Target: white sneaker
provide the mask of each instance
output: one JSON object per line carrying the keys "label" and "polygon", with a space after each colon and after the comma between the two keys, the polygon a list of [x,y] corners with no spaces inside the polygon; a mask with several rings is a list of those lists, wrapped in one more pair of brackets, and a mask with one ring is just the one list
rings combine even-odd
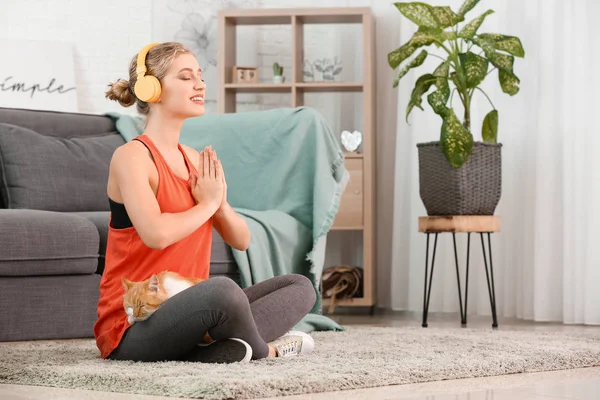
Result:
{"label": "white sneaker", "polygon": [[314,347],[314,341],[311,336],[303,332],[295,331],[291,331],[268,344],[275,348],[278,357],[284,357],[295,356],[301,354],[307,354],[313,351]]}
{"label": "white sneaker", "polygon": [[312,352],[314,350],[315,346],[315,342],[313,338],[308,334],[304,332],[300,331],[296,331],[292,330],[285,334],[284,336],[301,336],[303,341],[302,346],[302,354],[308,354]]}

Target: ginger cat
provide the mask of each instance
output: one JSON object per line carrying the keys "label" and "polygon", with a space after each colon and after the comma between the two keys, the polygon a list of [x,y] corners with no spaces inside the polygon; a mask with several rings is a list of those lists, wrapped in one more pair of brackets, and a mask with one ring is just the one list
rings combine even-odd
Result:
{"label": "ginger cat", "polygon": [[204,280],[204,279],[184,277],[175,272],[168,271],[164,271],[158,274],[154,274],[146,280],[138,282],[132,282],[122,276],[122,282],[125,289],[125,293],[123,299],[123,305],[128,317],[128,323],[133,324],[136,322],[143,321],[150,317],[160,306],[166,300],[186,289]]}

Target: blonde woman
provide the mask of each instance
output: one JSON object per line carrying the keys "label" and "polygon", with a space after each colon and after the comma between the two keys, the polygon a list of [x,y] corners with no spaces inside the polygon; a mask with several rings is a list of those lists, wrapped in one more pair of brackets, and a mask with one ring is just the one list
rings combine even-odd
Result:
{"label": "blonde woman", "polygon": [[[185,119],[203,115],[206,86],[196,58],[186,47],[176,42],[147,45],[129,64],[129,80],[119,80],[109,86],[106,97],[128,107],[135,104],[139,113],[148,117],[145,132],[116,150],[111,161],[107,192],[111,210],[105,268],[101,282],[97,321],[93,329],[102,358],[121,360],[150,361],[179,360],[221,363],[308,353],[314,348],[314,341],[306,333],[289,331],[315,306],[316,294],[309,278],[295,274],[279,276],[244,289],[227,277],[209,278],[210,258],[213,226],[229,246],[244,251],[250,243],[250,232],[246,223],[227,202],[227,183],[218,156],[210,147],[199,151],[179,143],[180,131]],[[136,282],[143,281],[164,270],[165,266],[185,277],[207,279],[167,299],[149,318],[130,325],[123,303],[123,278]],[[137,86],[138,72],[158,78],[154,88]],[[140,295],[140,303],[148,298]]]}

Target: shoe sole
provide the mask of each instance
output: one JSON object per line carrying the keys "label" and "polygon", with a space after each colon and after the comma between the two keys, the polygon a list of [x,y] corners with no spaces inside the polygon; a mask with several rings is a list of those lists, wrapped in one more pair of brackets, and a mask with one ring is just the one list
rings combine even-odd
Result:
{"label": "shoe sole", "polygon": [[198,348],[194,355],[194,361],[205,363],[231,363],[240,362],[245,363],[250,361],[252,356],[252,350],[249,344],[241,339],[234,338],[230,338],[203,345],[198,345]]}

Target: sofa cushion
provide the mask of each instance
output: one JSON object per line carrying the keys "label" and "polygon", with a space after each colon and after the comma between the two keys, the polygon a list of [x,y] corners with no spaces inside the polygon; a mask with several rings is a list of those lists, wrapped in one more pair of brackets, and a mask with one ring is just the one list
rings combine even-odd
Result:
{"label": "sofa cushion", "polygon": [[66,275],[71,274],[91,274],[95,272],[98,258],[99,236],[96,227],[87,219],[80,216],[63,213],[35,210],[18,210],[0,209],[0,276]]}
{"label": "sofa cushion", "polygon": [[[211,264],[210,275],[223,275],[232,276],[238,273],[238,269],[231,248],[224,242],[222,238],[214,228],[213,231],[212,241]],[[110,218],[110,212],[73,212],[72,214],[86,218],[95,225],[99,233],[100,240],[98,254],[99,254],[97,274],[102,274],[104,269],[105,261],[106,247],[108,232],[108,226]]]}
{"label": "sofa cushion", "polygon": [[92,137],[74,137],[66,138],[46,136],[29,129],[13,125],[0,123],[0,174],[2,181],[0,188],[4,204],[8,208],[32,209],[52,211],[109,211],[109,205],[106,194],[110,160],[115,149],[126,142],[119,134],[108,134]]}
{"label": "sofa cushion", "polygon": [[33,130],[43,135],[67,138],[72,137],[80,137],[97,136],[117,131],[116,128],[115,120],[108,115],[90,114],[75,112],[70,112],[13,108],[0,107],[0,123],[4,123],[19,126]]}
{"label": "sofa cushion", "polygon": [[98,231],[99,235],[98,261],[98,264],[96,272],[101,275],[104,272],[106,248],[108,232],[108,225],[110,217],[110,211],[92,211],[90,212],[72,212],[71,214],[82,216],[92,222]]}

